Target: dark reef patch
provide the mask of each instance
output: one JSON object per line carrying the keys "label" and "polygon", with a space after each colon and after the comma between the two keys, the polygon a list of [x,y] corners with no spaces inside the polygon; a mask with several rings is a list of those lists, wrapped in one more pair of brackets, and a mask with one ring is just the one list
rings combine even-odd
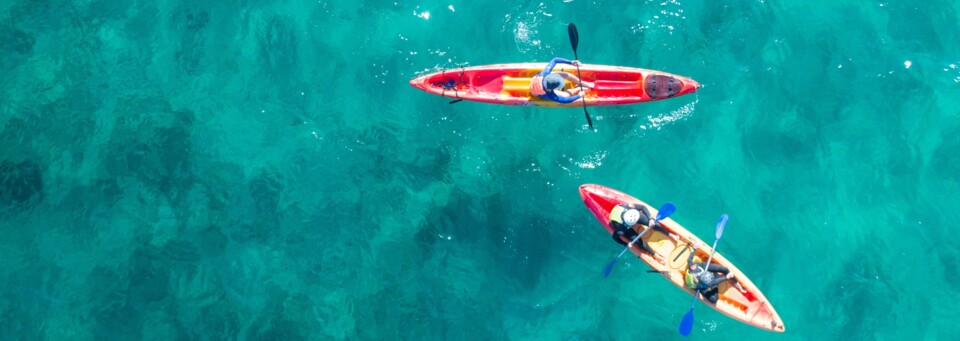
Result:
{"label": "dark reef patch", "polygon": [[40,168],[36,163],[29,161],[23,161],[16,163],[4,160],[0,162],[0,207],[11,207],[24,209],[33,207],[43,199],[43,187],[42,172]]}

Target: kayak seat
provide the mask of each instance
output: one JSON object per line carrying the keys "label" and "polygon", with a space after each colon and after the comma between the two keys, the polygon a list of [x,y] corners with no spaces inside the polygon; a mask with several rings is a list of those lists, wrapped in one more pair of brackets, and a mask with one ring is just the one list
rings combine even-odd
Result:
{"label": "kayak seat", "polygon": [[525,97],[532,96],[530,93],[530,87],[531,77],[513,77],[505,75],[501,77],[502,81],[502,88],[500,93],[505,96],[518,97]]}
{"label": "kayak seat", "polygon": [[670,252],[668,259],[668,265],[671,269],[678,270],[682,269],[686,267],[686,261],[691,249],[684,244],[682,245],[676,245],[675,249]]}
{"label": "kayak seat", "polygon": [[658,231],[650,231],[645,239],[647,243],[651,248],[655,252],[660,255],[664,257],[668,257],[676,247],[673,239],[666,235]]}

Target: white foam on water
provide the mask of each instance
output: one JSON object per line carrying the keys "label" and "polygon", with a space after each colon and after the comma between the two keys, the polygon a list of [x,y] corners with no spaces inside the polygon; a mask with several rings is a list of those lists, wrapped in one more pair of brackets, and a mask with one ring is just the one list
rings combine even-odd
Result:
{"label": "white foam on water", "polygon": [[526,11],[522,8],[528,5],[522,5],[515,12],[524,11],[517,15],[505,14],[505,22],[502,32],[505,32],[509,28],[513,33],[515,42],[518,50],[522,53],[549,48],[549,44],[545,46],[539,36],[539,27],[544,17],[551,17],[552,15],[546,11],[546,5],[540,2],[535,10]]}
{"label": "white foam on water", "polygon": [[585,156],[579,161],[574,163],[579,167],[585,169],[593,169],[601,166],[603,161],[608,155],[607,151],[601,151],[597,151],[589,155]]}
{"label": "white foam on water", "polygon": [[674,122],[682,120],[692,115],[695,110],[695,107],[699,99],[693,101],[667,113],[662,113],[656,116],[648,116],[647,119],[649,123],[640,126],[640,129],[645,130],[651,129],[658,130],[662,129],[665,126]]}

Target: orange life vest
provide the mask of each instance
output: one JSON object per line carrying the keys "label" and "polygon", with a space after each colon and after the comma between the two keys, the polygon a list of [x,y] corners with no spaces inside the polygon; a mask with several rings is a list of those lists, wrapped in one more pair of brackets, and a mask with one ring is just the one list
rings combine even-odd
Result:
{"label": "orange life vest", "polygon": [[530,90],[532,94],[537,96],[544,95],[547,93],[544,89],[543,84],[543,77],[539,76],[535,76],[531,79]]}

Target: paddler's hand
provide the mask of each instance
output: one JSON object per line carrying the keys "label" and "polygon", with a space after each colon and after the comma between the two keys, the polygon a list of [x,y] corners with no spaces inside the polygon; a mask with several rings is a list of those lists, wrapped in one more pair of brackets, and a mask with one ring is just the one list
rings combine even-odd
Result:
{"label": "paddler's hand", "polygon": [[697,240],[693,242],[693,248],[695,249],[699,249],[701,245],[700,241]]}
{"label": "paddler's hand", "polygon": [[578,60],[574,60],[570,63],[575,66],[580,66],[581,64]]}

